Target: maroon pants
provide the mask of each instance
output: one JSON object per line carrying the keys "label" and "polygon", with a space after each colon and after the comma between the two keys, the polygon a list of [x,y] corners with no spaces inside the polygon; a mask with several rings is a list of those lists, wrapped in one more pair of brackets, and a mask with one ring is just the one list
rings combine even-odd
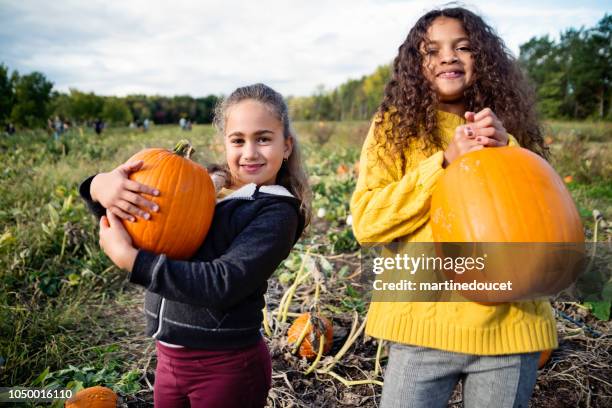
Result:
{"label": "maroon pants", "polygon": [[157,342],[157,364],[154,387],[154,403],[156,408],[175,408],[182,407],[203,408],[264,407],[271,384],[271,357],[263,338],[257,344],[243,349],[218,351],[183,348],[170,348]]}

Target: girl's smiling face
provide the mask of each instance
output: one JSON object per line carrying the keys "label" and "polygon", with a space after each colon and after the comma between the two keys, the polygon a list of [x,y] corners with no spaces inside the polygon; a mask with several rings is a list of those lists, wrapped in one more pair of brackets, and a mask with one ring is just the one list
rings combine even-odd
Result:
{"label": "girl's smiling face", "polygon": [[247,184],[268,185],[275,184],[277,174],[282,164],[284,158],[288,158],[292,150],[292,138],[284,138],[283,125],[267,106],[250,98],[231,106],[227,113],[224,141],[227,161],[232,177],[232,188],[239,188]]}
{"label": "girl's smiling face", "polygon": [[427,31],[427,39],[421,45],[421,51],[423,55],[423,69],[425,77],[432,85],[441,103],[446,104],[463,105],[464,92],[474,81],[474,64],[468,36],[461,22],[457,19],[445,17],[438,17],[432,22]]}

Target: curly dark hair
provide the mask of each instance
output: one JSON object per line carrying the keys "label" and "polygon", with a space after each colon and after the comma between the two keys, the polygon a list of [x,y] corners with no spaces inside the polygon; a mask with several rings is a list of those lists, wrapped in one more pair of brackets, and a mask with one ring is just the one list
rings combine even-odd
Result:
{"label": "curly dark hair", "polygon": [[421,17],[410,31],[393,63],[392,77],[385,87],[383,100],[378,109],[377,120],[381,121],[386,114],[393,125],[385,129],[384,135],[378,134],[378,142],[384,140],[387,147],[400,158],[412,139],[422,137],[428,147],[437,150],[443,148],[443,142],[439,133],[437,123],[437,111],[439,102],[436,93],[423,73],[423,62],[425,57],[421,51],[421,46],[427,39],[427,30],[436,18],[445,17],[460,20],[469,38],[474,62],[474,82],[464,93],[465,110],[477,112],[488,106],[502,122],[507,131],[515,137],[522,146],[548,159],[548,149],[544,143],[535,108],[535,95],[533,89],[521,71],[517,62],[495,31],[476,14],[464,8],[456,7],[432,10]]}

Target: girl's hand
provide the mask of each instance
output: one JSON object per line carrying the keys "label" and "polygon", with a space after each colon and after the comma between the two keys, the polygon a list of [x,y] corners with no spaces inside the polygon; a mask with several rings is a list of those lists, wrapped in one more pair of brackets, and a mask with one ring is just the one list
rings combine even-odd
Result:
{"label": "girl's hand", "polygon": [[98,202],[114,214],[122,218],[134,222],[136,220],[134,216],[138,216],[146,220],[150,218],[150,214],[141,208],[158,211],[158,206],[153,202],[142,197],[140,193],[158,196],[160,192],[153,188],[129,179],[128,177],[130,173],[137,171],[141,168],[144,162],[141,160],[136,162],[122,164],[110,172],[106,173],[101,173],[95,176],[91,183],[90,190],[90,194],[93,200]]}
{"label": "girl's hand", "polygon": [[477,113],[467,111],[465,117],[468,123],[465,125],[471,127],[475,140],[481,145],[489,147],[494,147],[507,146],[509,141],[508,135],[502,123],[490,108],[486,108]]}
{"label": "girl's hand", "polygon": [[99,244],[107,256],[112,260],[114,264],[120,268],[131,272],[138,251],[132,245],[132,239],[117,216],[107,209],[107,215],[100,218],[99,228]]}
{"label": "girl's hand", "polygon": [[459,157],[469,152],[482,149],[484,146],[476,141],[473,130],[467,125],[463,125],[456,128],[454,137],[444,153],[444,158],[443,167],[447,167],[451,163]]}

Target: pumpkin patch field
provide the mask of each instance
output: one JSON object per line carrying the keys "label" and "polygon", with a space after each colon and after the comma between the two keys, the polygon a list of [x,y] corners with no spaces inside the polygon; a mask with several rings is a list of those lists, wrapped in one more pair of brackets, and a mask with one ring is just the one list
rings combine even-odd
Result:
{"label": "pumpkin patch field", "polygon": [[[143,290],[126,282],[126,273],[115,268],[98,246],[97,222],[88,212],[78,193],[78,184],[89,175],[110,170],[144,148],[159,147],[171,150],[179,140],[188,138],[196,151],[190,157],[199,164],[218,163],[224,158],[212,126],[198,124],[188,133],[175,126],[152,126],[148,132],[125,128],[109,128],[99,136],[90,129],[74,127],[56,140],[42,130],[0,136],[0,338],[0,387],[32,387],[81,389],[96,386],[108,387],[117,395],[118,407],[153,407],[152,389],[156,362],[154,340],[144,337]],[[364,335],[368,298],[360,284],[360,249],[352,233],[349,203],[360,170],[358,162],[361,146],[370,124],[364,122],[297,122],[295,128],[300,140],[313,193],[313,213],[312,224],[270,280],[262,329],[273,359],[273,383],[267,407],[375,407],[379,404],[389,344]],[[530,407],[612,407],[612,336],[609,303],[554,303],[560,345],[540,370]],[[551,152],[550,162],[571,195],[583,225],[585,241],[612,244],[612,124],[561,122],[547,122],[545,141]],[[448,406],[463,407],[459,384]],[[53,404],[62,407],[64,400]]]}

